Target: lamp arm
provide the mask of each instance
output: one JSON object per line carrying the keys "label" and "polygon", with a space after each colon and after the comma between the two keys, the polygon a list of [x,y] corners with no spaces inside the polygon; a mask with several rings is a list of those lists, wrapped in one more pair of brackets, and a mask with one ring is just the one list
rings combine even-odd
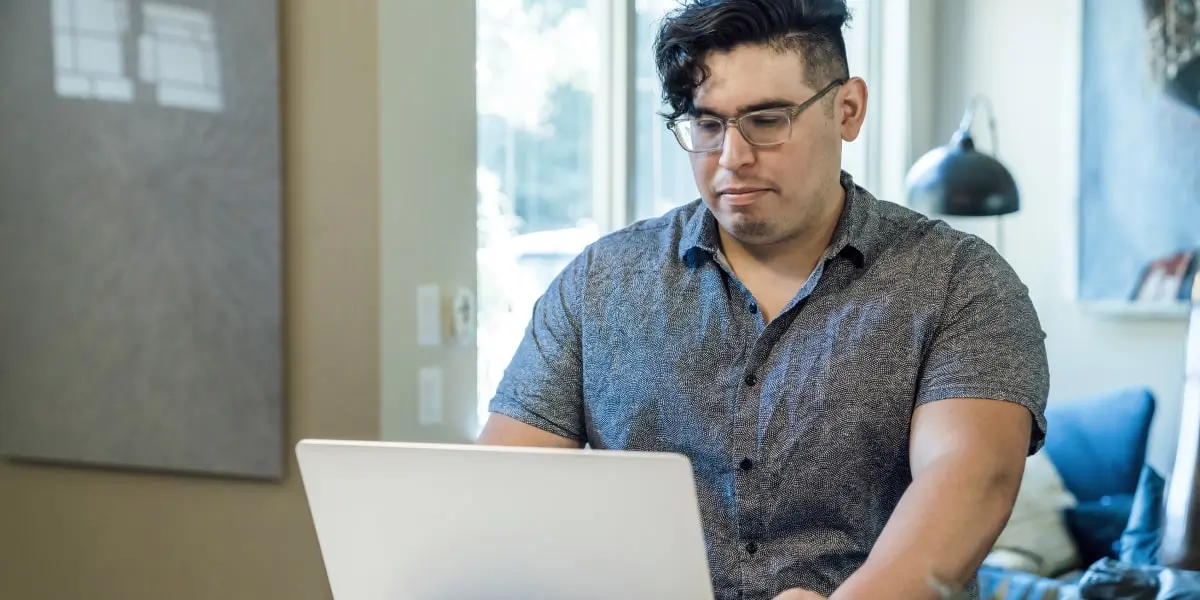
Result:
{"label": "lamp arm", "polygon": [[969,137],[976,113],[981,105],[986,106],[992,153],[995,157],[999,155],[997,130],[994,107],[991,102],[987,97],[980,95],[976,95],[970,99],[955,136],[957,140],[965,137]]}

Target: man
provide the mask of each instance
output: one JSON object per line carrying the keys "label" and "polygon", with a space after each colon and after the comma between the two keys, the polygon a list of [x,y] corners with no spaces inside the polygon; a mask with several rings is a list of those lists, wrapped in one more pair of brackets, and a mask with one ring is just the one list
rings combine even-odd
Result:
{"label": "man", "polygon": [[669,125],[689,155],[701,199],[598,240],[561,273],[535,307],[530,327],[497,392],[480,444],[667,451],[685,454],[694,466],[714,588],[719,599],[936,599],[930,577],[977,594],[974,573],[1008,519],[1028,454],[1042,445],[1048,378],[1043,333],[1023,284],[997,252],[978,239],[871,196],[840,170],[842,141],[857,138],[865,117],[867,90],[862,79],[849,77],[842,31],[849,17],[841,0],[702,0],[689,2],[664,20],[656,45],[657,65],[671,109]]}

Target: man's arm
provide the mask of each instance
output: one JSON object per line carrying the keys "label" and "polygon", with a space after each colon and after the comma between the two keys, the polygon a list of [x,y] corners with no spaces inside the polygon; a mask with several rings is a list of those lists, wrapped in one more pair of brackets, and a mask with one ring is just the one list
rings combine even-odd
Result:
{"label": "man's arm", "polygon": [[835,592],[831,600],[881,598],[900,600],[936,600],[938,596],[928,582],[933,576],[957,588],[966,584],[976,572],[1008,520],[1017,495],[1030,442],[1031,416],[1027,408],[1015,403],[976,399],[949,399],[923,405],[914,412],[910,446],[913,481],[894,512],[865,564]]}
{"label": "man's arm", "polygon": [[477,441],[481,445],[539,447],[572,449],[582,447],[579,442],[549,432],[501,414],[491,414],[488,419],[482,432]]}
{"label": "man's arm", "polygon": [[913,480],[881,534],[864,565],[833,594],[833,600],[887,598],[897,600],[932,600],[938,597],[928,581],[931,576],[957,588],[969,582],[1007,522],[1017,495],[1027,456],[1040,448],[1045,434],[1044,410],[1050,384],[1043,332],[1026,287],[1003,258],[980,239],[968,235],[954,250],[954,263],[944,291],[945,304],[921,370],[910,431],[909,456]]}
{"label": "man's arm", "polygon": [[581,448],[586,438],[584,424],[582,356],[582,308],[589,256],[587,250],[571,262],[552,282],[535,304],[529,325],[489,405],[490,415],[477,441],[480,445],[535,446],[557,448]]}

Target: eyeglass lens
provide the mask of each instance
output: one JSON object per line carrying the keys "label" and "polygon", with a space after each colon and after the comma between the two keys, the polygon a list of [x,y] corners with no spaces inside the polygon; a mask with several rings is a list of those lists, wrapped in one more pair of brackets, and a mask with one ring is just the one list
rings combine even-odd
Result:
{"label": "eyeglass lens", "polygon": [[[769,110],[747,114],[736,120],[737,127],[751,144],[760,145],[778,144],[787,141],[790,131],[790,118],[786,110]],[[701,117],[676,122],[676,132],[685,148],[694,151],[713,150],[722,147],[727,128],[723,120],[713,117]]]}

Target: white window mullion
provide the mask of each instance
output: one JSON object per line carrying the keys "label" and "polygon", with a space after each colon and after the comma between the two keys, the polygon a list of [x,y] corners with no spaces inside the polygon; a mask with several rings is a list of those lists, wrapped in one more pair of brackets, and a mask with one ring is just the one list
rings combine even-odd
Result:
{"label": "white window mullion", "polygon": [[930,0],[851,0],[850,6],[854,14],[853,26],[846,38],[852,75],[863,75],[868,85],[867,117],[858,140],[847,146],[844,162],[858,183],[879,197],[904,204],[904,179],[910,159],[909,145],[914,91],[911,79],[917,74],[912,70],[909,35],[911,16],[917,9],[916,4],[928,4]]}
{"label": "white window mullion", "polygon": [[636,214],[636,207],[637,115],[636,109],[637,89],[636,55],[638,51],[636,29],[637,17],[635,0],[616,0],[613,4],[617,11],[614,31],[620,54],[614,74],[619,85],[614,91],[618,102],[614,115],[619,135],[613,146],[613,179],[616,183],[617,192],[612,199],[614,223],[621,227],[630,224]]}
{"label": "white window mullion", "polygon": [[905,182],[908,168],[912,161],[911,145],[914,104],[918,91],[913,88],[914,81],[922,81],[924,70],[918,75],[919,65],[913,65],[913,51],[910,39],[912,23],[916,10],[909,0],[874,0],[878,7],[876,22],[879,28],[874,37],[880,50],[873,55],[877,65],[873,70],[876,75],[875,87],[879,101],[875,107],[877,154],[873,162],[876,175],[872,191],[882,198],[902,204],[907,204]]}
{"label": "white window mullion", "polygon": [[[865,175],[864,182],[867,188],[879,194],[882,179],[883,145],[882,108],[884,96],[878,93],[868,93],[868,118],[866,122]],[[880,0],[866,0],[867,21],[866,66],[869,87],[874,83],[876,92],[885,90],[880,84],[885,75],[881,66],[884,52],[883,37],[885,26],[883,17],[884,2]]]}
{"label": "white window mullion", "polygon": [[600,28],[601,34],[600,74],[596,89],[593,123],[594,150],[593,155],[593,205],[596,222],[601,232],[609,232],[625,226],[633,213],[633,164],[635,138],[634,129],[634,65],[635,39],[633,27],[635,22],[634,0],[593,0],[603,21]]}
{"label": "white window mullion", "polygon": [[610,204],[616,188],[616,183],[612,175],[613,170],[612,149],[616,140],[614,116],[616,80],[614,76],[615,56],[618,48],[614,34],[616,16],[615,3],[610,0],[591,0],[592,11],[601,21],[598,25],[600,48],[594,99],[592,137],[593,144],[592,159],[592,189],[593,215],[599,232],[603,234],[614,230],[614,222]]}

